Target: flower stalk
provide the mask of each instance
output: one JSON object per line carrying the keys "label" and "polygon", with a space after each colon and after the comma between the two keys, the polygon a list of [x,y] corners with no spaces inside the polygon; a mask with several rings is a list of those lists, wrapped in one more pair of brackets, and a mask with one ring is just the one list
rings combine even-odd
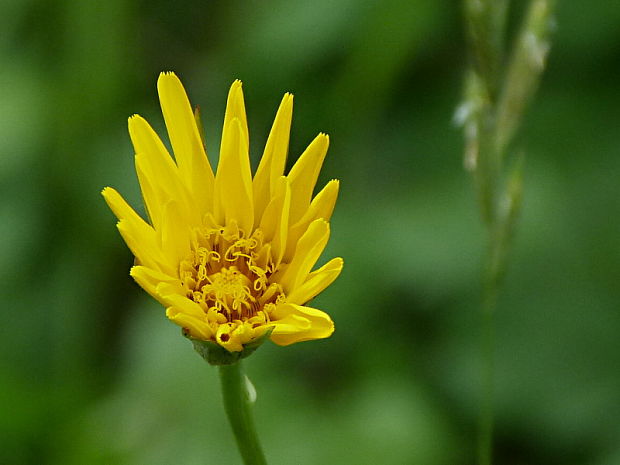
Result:
{"label": "flower stalk", "polygon": [[219,370],[224,407],[236,440],[237,445],[245,465],[267,465],[254,424],[252,406],[255,395],[247,377],[243,374],[240,362],[229,365],[220,365]]}
{"label": "flower stalk", "polygon": [[483,271],[481,316],[482,394],[479,411],[477,456],[479,465],[490,465],[492,461],[495,337],[495,313],[521,203],[523,171],[523,154],[519,153],[507,162],[512,140],[523,118],[524,112],[536,89],[545,66],[549,46],[554,0],[531,0],[519,31],[514,39],[511,54],[506,53],[505,42],[508,0],[464,0],[464,12],[470,58],[470,65],[466,75],[464,100],[455,113],[455,121],[463,127],[465,139],[464,167],[472,173],[482,219],[487,232],[487,248]]}

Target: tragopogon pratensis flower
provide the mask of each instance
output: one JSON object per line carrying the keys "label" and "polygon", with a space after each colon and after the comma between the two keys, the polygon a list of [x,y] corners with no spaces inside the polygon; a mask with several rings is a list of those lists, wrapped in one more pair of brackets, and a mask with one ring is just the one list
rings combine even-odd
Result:
{"label": "tragopogon pratensis flower", "polygon": [[166,317],[183,328],[184,334],[193,340],[223,347],[231,355],[237,355],[267,336],[278,345],[329,337],[335,328],[327,313],[304,305],[334,281],[341,272],[343,261],[339,257],[312,271],[329,238],[329,221],[338,194],[339,182],[333,179],[312,199],[312,195],[328,146],[328,135],[319,134],[299,158],[288,175],[284,176],[292,114],[293,95],[285,94],[280,105],[261,160],[252,179],[249,157],[249,139],[241,81],[235,81],[229,91],[217,171],[214,175],[207,157],[199,126],[180,80],[172,73],[161,73],[158,82],[160,103],[174,155],[174,159],[146,120],[136,114],[129,119],[129,132],[135,151],[136,169],[149,222],[140,217],[113,188],[105,188],[102,194],[119,221],[117,227],[136,259],[130,273],[140,286],[167,308]]}

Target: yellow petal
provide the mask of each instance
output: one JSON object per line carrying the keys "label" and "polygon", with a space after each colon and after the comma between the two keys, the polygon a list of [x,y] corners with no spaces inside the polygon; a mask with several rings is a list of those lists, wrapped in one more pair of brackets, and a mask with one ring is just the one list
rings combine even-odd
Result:
{"label": "yellow petal", "polygon": [[322,133],[317,136],[300,157],[292,168],[288,176],[291,184],[291,214],[290,220],[293,225],[304,215],[309,206],[313,191],[317,181],[320,170],[329,146],[329,139],[327,135]]}
{"label": "yellow petal", "polygon": [[281,176],[278,183],[275,191],[275,195],[265,210],[260,225],[260,227],[264,234],[264,241],[271,244],[271,251],[275,268],[279,265],[284,253],[286,247],[288,227],[288,222],[290,206],[290,188],[288,180],[285,176]]}
{"label": "yellow petal", "polygon": [[293,95],[287,93],[284,96],[278,110],[260,162],[253,180],[254,207],[255,209],[255,227],[259,223],[266,207],[272,198],[276,189],[278,179],[283,175],[288,151],[291,123],[292,119]]}
{"label": "yellow petal", "polygon": [[239,323],[237,327],[232,332],[233,336],[236,337],[241,344],[245,344],[249,342],[256,337],[256,332],[254,328],[252,328],[252,324],[247,321],[243,322],[244,323]]}
{"label": "yellow petal", "polygon": [[288,295],[286,299],[290,303],[303,305],[308,302],[320,293],[331,284],[338,277],[342,270],[343,264],[342,258],[334,258],[317,270],[309,274],[305,282]]}
{"label": "yellow petal", "polygon": [[142,162],[146,155],[142,153],[135,156],[135,163],[136,171],[146,211],[154,229],[158,230],[161,228],[162,214],[162,207],[167,199],[165,197],[162,190],[157,188],[157,180],[152,178],[145,169],[146,163]]}
{"label": "yellow petal", "polygon": [[177,311],[191,316],[200,320],[206,320],[206,315],[200,306],[200,305],[189,299],[175,292],[177,290],[172,286],[165,283],[159,285],[156,291],[164,302],[169,306],[174,307]]}
{"label": "yellow petal", "polygon": [[169,201],[164,207],[161,232],[161,248],[164,255],[173,268],[178,267],[179,263],[189,255],[190,251],[190,238],[191,230],[187,226],[180,214],[180,207],[176,201]]}
{"label": "yellow petal", "polygon": [[133,266],[131,269],[130,274],[141,287],[153,297],[161,303],[166,305],[165,301],[157,291],[158,287],[161,283],[166,283],[177,287],[178,291],[183,291],[179,279],[168,275],[160,271],[149,268],[145,266]]}
{"label": "yellow petal", "polygon": [[157,242],[157,236],[155,230],[138,215],[127,203],[115,189],[108,187],[102,190],[102,195],[108,205],[115,215],[120,221],[116,224],[125,239],[126,236],[133,243],[132,250],[139,250],[143,258],[151,254],[161,257]]}
{"label": "yellow petal", "polygon": [[[181,180],[177,167],[164,145],[147,121],[137,115],[135,115],[128,120],[129,131],[136,154],[136,165],[148,185],[143,191],[143,198],[151,195],[155,197],[152,201],[163,205],[169,200],[174,199],[184,206],[193,204],[189,196],[189,186],[185,186]],[[200,218],[195,213],[195,208],[184,208],[186,216],[195,222]]]}
{"label": "yellow petal", "polygon": [[254,219],[252,193],[252,184],[247,143],[243,134],[242,124],[238,118],[234,118],[228,125],[225,138],[222,142],[222,148],[215,181],[215,219],[221,224],[225,224],[235,219],[240,229],[244,230],[247,236],[252,232]]}
{"label": "yellow petal", "polygon": [[149,165],[153,168],[153,173],[162,184],[175,183],[167,190],[172,191],[180,186],[177,167],[168,152],[161,140],[157,135],[148,122],[138,115],[135,115],[128,119],[128,127],[131,140],[136,154],[144,154],[150,161]]}
{"label": "yellow petal", "polygon": [[290,293],[302,284],[306,279],[312,268],[320,256],[328,241],[330,232],[329,228],[329,224],[322,219],[318,219],[310,224],[308,229],[299,241],[296,250],[295,255],[290,263],[283,271],[281,275],[276,274],[274,278],[274,282],[280,282],[286,294]]}
{"label": "yellow petal", "polygon": [[178,77],[173,73],[161,73],[158,80],[158,89],[162,111],[181,177],[189,188],[195,208],[203,214],[211,210],[213,194],[213,182],[214,178],[188,97]]}
{"label": "yellow petal", "polygon": [[166,310],[166,316],[176,324],[189,331],[190,336],[196,339],[209,340],[213,337],[213,333],[209,325],[204,321],[181,311],[175,307],[171,307]]}
{"label": "yellow petal", "polygon": [[139,263],[153,269],[159,270],[168,274],[173,274],[174,270],[161,252],[161,248],[157,245],[155,241],[151,241],[149,237],[141,234],[139,229],[128,219],[122,219],[117,223],[117,227],[123,239]]}
{"label": "yellow petal", "polygon": [[206,143],[205,136],[204,126],[202,122],[201,111],[199,106],[197,105],[194,110],[194,118],[196,123],[203,147],[206,147]]}
{"label": "yellow petal", "polygon": [[270,337],[273,342],[279,345],[284,346],[298,342],[329,337],[334,332],[334,324],[329,315],[320,310],[303,306],[291,304],[281,304],[274,312],[274,319],[271,323],[275,326]]}
{"label": "yellow petal", "polygon": [[221,146],[223,146],[230,130],[230,125],[234,119],[239,119],[241,130],[245,143],[249,145],[249,135],[241,80],[235,80],[231,86],[228,96],[223,128]]}
{"label": "yellow petal", "polygon": [[216,335],[216,339],[219,345],[220,345],[230,352],[238,352],[244,349],[243,348],[239,335],[232,331],[230,322],[229,324],[223,324],[218,327]]}
{"label": "yellow petal", "polygon": [[291,226],[287,238],[286,252],[284,256],[284,261],[290,261],[294,254],[297,243],[299,239],[307,229],[310,223],[315,220],[321,218],[329,222],[333,211],[338,194],[339,188],[339,180],[331,180],[315,197],[312,201],[309,208],[300,220],[295,224]]}
{"label": "yellow petal", "polygon": [[109,187],[102,190],[102,195],[113,212],[120,220],[117,224],[120,233],[126,243],[136,258],[138,262],[158,270],[165,268],[169,270],[165,264],[165,260],[160,248],[156,232],[151,225],[147,223],[131,208],[117,191]]}
{"label": "yellow petal", "polygon": [[114,188],[107,187],[103,189],[101,193],[109,207],[119,220],[124,219],[128,220],[136,224],[142,234],[147,235],[151,234],[154,235],[155,233],[152,227],[144,221]]}

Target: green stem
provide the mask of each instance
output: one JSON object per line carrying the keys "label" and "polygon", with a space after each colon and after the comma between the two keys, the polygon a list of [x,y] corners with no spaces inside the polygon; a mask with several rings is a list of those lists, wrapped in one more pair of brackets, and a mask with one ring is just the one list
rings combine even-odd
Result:
{"label": "green stem", "polygon": [[521,201],[523,156],[519,156],[511,168],[506,169],[506,156],[513,138],[523,118],[526,106],[534,93],[545,65],[555,0],[531,0],[519,33],[515,35],[510,59],[505,60],[504,39],[508,5],[508,0],[463,0],[465,20],[471,64],[466,80],[464,104],[460,107],[466,142],[465,166],[473,174],[482,216],[488,235],[488,250],[484,270],[480,341],[482,364],[481,382],[482,386],[478,423],[478,442],[477,447],[478,465],[491,465],[493,456],[493,429],[495,334],[495,314],[508,254]]}
{"label": "green stem", "polygon": [[[487,262],[483,292],[483,302],[481,316],[481,347],[482,369],[481,377],[482,383],[481,397],[479,405],[477,454],[478,458],[478,465],[492,465],[494,417],[494,404],[495,342],[495,315],[497,298],[500,288],[500,279],[498,267],[491,253]],[[495,244],[490,244],[490,249],[495,249]]]}
{"label": "green stem", "polygon": [[220,375],[224,406],[236,440],[238,448],[243,459],[245,465],[266,465],[267,463],[261,448],[254,424],[252,412],[252,401],[249,394],[245,376],[242,372],[241,367],[241,361],[230,365],[223,365],[219,366]]}

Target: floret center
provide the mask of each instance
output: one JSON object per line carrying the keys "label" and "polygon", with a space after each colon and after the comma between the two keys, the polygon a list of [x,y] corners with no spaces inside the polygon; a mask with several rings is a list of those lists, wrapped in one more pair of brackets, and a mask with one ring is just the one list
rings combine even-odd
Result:
{"label": "floret center", "polygon": [[219,324],[237,321],[245,322],[257,316],[262,320],[269,321],[269,313],[284,297],[281,286],[276,283],[270,283],[269,279],[275,270],[271,256],[269,244],[264,245],[262,232],[259,228],[247,239],[239,230],[222,228],[197,229],[191,256],[181,264],[181,276],[189,298],[200,305],[209,320],[215,319]]}
{"label": "floret center", "polygon": [[234,313],[242,315],[252,311],[251,303],[256,301],[250,289],[251,282],[249,278],[243,274],[239,272],[236,266],[222,268],[219,272],[210,275],[206,277],[207,284],[203,285],[201,289],[203,295],[206,300],[212,301],[216,309],[220,312],[224,310],[229,318]]}

